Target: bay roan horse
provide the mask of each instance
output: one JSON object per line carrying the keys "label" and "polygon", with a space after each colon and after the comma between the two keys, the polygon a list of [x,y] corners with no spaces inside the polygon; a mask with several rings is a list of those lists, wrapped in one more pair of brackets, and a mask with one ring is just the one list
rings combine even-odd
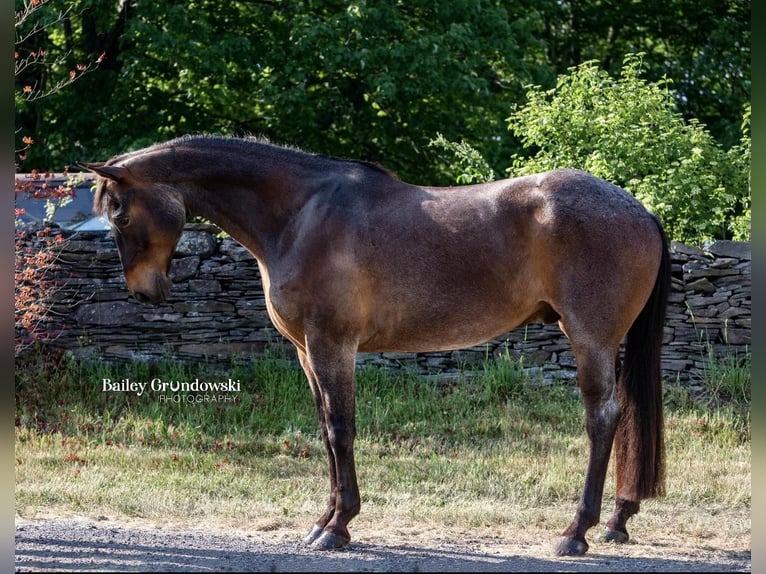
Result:
{"label": "bay roan horse", "polygon": [[[169,265],[187,217],[197,215],[214,222],[250,251],[259,264],[269,316],[278,330],[295,345],[316,403],[320,432],[329,460],[330,493],[328,505],[305,540],[318,549],[342,548],[350,539],[348,524],[361,508],[354,461],[355,417],[355,359],[358,351],[430,352],[474,346],[532,321],[557,322],[570,341],[577,365],[577,380],[584,403],[590,448],[583,492],[574,517],[554,549],[558,555],[581,555],[587,551],[586,530],[599,523],[605,475],[614,442],[616,465],[616,507],[606,526],[606,540],[627,541],[626,523],[645,498],[662,495],[664,479],[662,394],[660,354],[670,269],[666,239],[658,220],[625,190],[581,171],[561,170],[478,185],[438,188],[406,184],[378,165],[315,155],[254,140],[188,136],[85,166],[98,174],[94,211],[106,214],[112,223],[128,289],[138,301],[157,304],[165,300],[170,290]],[[620,345],[625,337],[624,359],[620,358]]]}

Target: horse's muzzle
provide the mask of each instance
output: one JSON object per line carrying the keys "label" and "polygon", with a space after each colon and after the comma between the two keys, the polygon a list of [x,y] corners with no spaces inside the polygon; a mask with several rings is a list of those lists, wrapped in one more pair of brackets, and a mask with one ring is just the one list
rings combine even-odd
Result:
{"label": "horse's muzzle", "polygon": [[133,292],[133,296],[139,303],[146,304],[152,304],[156,305],[162,302],[156,299],[154,301],[150,296],[140,291]]}
{"label": "horse's muzzle", "polygon": [[153,305],[158,305],[164,302],[168,297],[172,283],[167,276],[157,275],[152,285],[145,289],[137,288],[131,290],[131,294],[139,303]]}

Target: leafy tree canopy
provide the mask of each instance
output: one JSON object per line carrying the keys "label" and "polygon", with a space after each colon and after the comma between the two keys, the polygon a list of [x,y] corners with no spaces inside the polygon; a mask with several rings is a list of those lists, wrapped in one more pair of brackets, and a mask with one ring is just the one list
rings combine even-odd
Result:
{"label": "leafy tree canopy", "polygon": [[[516,144],[502,125],[508,105],[523,97],[525,83],[544,81],[552,72],[544,60],[544,46],[535,36],[542,26],[540,15],[520,1],[499,2],[468,0],[387,2],[357,1],[236,1],[190,0],[182,2],[140,2],[124,0],[117,24],[111,27],[120,38],[99,72],[84,78],[71,90],[57,95],[55,102],[35,110],[42,115],[38,130],[46,136],[37,159],[70,163],[73,154],[91,159],[186,133],[256,134],[318,152],[380,161],[404,178],[425,183],[448,181],[437,155],[428,152],[428,140],[439,130],[452,139],[468,133],[489,159],[497,161],[514,151]],[[107,44],[96,32],[98,25],[84,26],[60,42]],[[82,22],[113,9],[114,2],[80,0]]]}
{"label": "leafy tree canopy", "polygon": [[450,141],[470,141],[497,174],[503,171],[507,158],[520,150],[520,142],[503,125],[510,104],[524,104],[526,84],[554,87],[557,75],[585,61],[598,60],[600,68],[617,75],[625,53],[644,52],[644,71],[649,82],[672,77],[675,103],[682,116],[702,123],[725,149],[736,145],[742,107],[750,98],[750,0],[648,0],[636,3],[617,0],[389,0],[385,1],[295,0],[170,0],[163,2],[96,0],[15,0],[16,12],[32,1],[46,6],[17,29],[16,53],[23,58],[44,48],[48,65],[33,66],[17,75],[17,94],[30,85],[45,91],[81,63],[89,66],[103,55],[97,70],[44,100],[17,99],[17,150],[24,136],[36,140],[20,169],[58,169],[77,160],[98,159],[184,133],[254,134],[319,152],[379,161],[411,181],[432,184],[451,182],[450,168],[427,143],[439,133]]}
{"label": "leafy tree canopy", "polygon": [[648,81],[655,82],[667,78],[673,79],[673,97],[678,110],[686,120],[695,119],[706,126],[714,137],[727,149],[738,142],[740,119],[743,105],[750,101],[751,31],[751,0],[551,0],[552,7],[540,10],[547,14],[545,31],[542,37],[548,47],[547,58],[555,67],[556,74],[566,73],[568,69],[588,61],[597,61],[600,67],[615,76],[619,74],[625,54],[643,53],[643,73]]}

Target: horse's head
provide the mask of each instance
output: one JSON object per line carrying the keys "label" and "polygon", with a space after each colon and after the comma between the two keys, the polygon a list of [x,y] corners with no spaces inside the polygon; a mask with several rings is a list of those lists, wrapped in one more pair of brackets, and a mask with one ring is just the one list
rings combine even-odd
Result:
{"label": "horse's head", "polygon": [[82,164],[98,175],[94,205],[94,212],[106,214],[112,226],[128,289],[135,299],[144,303],[159,304],[167,298],[171,287],[168,271],[175,246],[181,236],[186,219],[186,210],[181,192],[172,186],[148,181],[139,170],[119,165],[106,164]]}

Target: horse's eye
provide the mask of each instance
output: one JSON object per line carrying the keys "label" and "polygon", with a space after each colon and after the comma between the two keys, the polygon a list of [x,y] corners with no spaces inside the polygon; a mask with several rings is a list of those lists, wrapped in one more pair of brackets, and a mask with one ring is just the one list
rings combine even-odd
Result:
{"label": "horse's eye", "polygon": [[113,221],[119,226],[124,227],[128,225],[129,221],[129,217],[127,213],[114,213],[113,216]]}
{"label": "horse's eye", "polygon": [[129,215],[122,204],[117,199],[113,199],[111,207],[111,217],[113,222],[119,226],[126,226],[129,222]]}

